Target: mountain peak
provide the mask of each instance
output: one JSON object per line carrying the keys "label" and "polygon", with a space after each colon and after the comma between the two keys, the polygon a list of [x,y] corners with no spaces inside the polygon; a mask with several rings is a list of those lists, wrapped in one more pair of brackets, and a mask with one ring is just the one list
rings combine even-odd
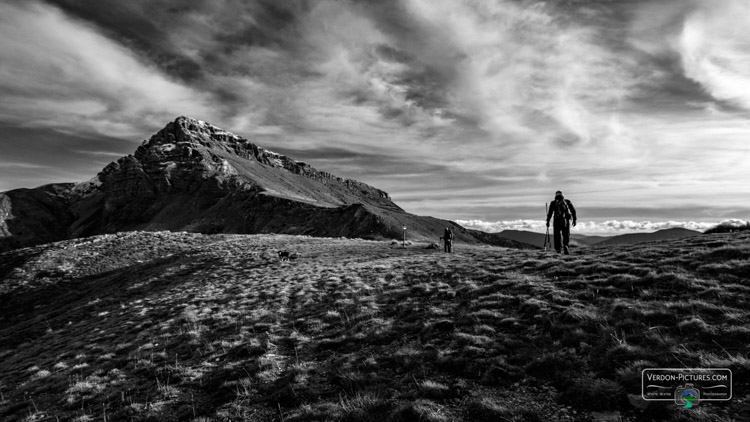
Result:
{"label": "mountain peak", "polygon": [[[190,181],[194,185],[196,181],[209,180],[223,186],[229,183],[239,186],[243,189],[258,190],[267,194],[333,206],[350,205],[356,203],[368,203],[400,210],[391,200],[387,193],[361,182],[335,176],[330,173],[317,170],[305,162],[299,161],[256,145],[246,139],[204,121],[181,115],[168,124],[138,148],[133,157],[149,176],[157,180],[158,192],[172,191],[174,186]],[[111,165],[112,169],[119,170],[120,161],[129,161],[126,157]],[[277,169],[284,172],[269,173],[269,168]],[[310,183],[326,186],[316,186],[312,189]],[[301,176],[290,181],[286,178]]]}
{"label": "mountain peak", "polygon": [[190,117],[184,116],[178,116],[172,123],[175,127],[194,134],[200,134],[215,137],[225,136],[230,139],[243,139],[243,138],[207,122]]}
{"label": "mountain peak", "polygon": [[[161,152],[169,152],[177,148],[198,148],[203,147],[238,156],[244,159],[253,159],[263,164],[280,168],[284,168],[297,174],[303,174],[309,172],[307,170],[317,171],[308,164],[302,161],[298,161],[254,144],[244,138],[205,121],[185,116],[179,116],[141,145],[146,149],[158,148]],[[135,155],[140,159],[138,150]]]}
{"label": "mountain peak", "polygon": [[155,134],[148,140],[144,142],[142,146],[149,147],[154,147],[163,145],[185,143],[199,145],[203,145],[209,147],[216,147],[220,143],[228,144],[240,142],[248,142],[243,138],[204,121],[185,116],[181,116],[169,123],[162,129]]}

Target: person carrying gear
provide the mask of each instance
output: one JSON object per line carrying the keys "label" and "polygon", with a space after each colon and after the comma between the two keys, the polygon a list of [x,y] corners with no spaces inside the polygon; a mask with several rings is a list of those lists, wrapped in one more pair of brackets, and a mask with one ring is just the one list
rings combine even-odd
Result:
{"label": "person carrying gear", "polygon": [[453,232],[449,229],[451,228],[446,228],[443,237],[439,238],[444,241],[444,252],[452,253],[452,244],[454,237]]}
{"label": "person carrying gear", "polygon": [[577,221],[576,211],[571,201],[567,199],[565,199],[561,191],[556,191],[554,200],[550,205],[546,219],[546,226],[550,227],[550,219],[554,216],[553,224],[554,230],[554,242],[555,250],[559,253],[569,254],[570,224],[572,218],[572,225],[575,226]]}

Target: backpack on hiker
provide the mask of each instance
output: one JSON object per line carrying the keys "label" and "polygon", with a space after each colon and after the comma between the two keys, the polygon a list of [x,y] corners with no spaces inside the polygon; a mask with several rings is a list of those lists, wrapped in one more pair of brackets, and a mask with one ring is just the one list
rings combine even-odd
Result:
{"label": "backpack on hiker", "polygon": [[446,229],[444,233],[444,236],[445,240],[451,241],[454,239],[454,235],[451,229]]}
{"label": "backpack on hiker", "polygon": [[572,217],[568,204],[568,200],[562,199],[556,199],[555,202],[554,218],[558,221],[569,221]]}

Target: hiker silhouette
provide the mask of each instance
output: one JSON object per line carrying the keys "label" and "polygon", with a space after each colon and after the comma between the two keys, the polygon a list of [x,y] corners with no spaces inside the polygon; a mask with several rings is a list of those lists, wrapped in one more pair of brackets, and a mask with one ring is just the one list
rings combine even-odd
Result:
{"label": "hiker silhouette", "polygon": [[454,236],[453,233],[450,229],[451,228],[446,228],[444,231],[443,237],[440,238],[444,241],[444,252],[452,253],[452,244]]}
{"label": "hiker silhouette", "polygon": [[565,198],[560,190],[555,192],[555,197],[549,208],[546,219],[546,226],[549,227],[551,218],[554,217],[553,224],[555,250],[559,253],[569,254],[570,224],[572,218],[572,225],[575,226],[577,221],[576,211],[571,201]]}

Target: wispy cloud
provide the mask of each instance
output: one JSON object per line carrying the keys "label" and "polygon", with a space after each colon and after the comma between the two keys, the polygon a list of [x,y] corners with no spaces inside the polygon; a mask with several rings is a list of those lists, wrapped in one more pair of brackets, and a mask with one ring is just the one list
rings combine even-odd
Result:
{"label": "wispy cloud", "polygon": [[70,131],[85,130],[106,134],[117,133],[123,135],[140,136],[144,127],[159,127],[165,121],[182,113],[212,116],[212,111],[207,102],[209,95],[192,89],[167,78],[127,49],[109,39],[94,29],[68,17],[57,9],[33,1],[0,4],[0,55],[4,64],[0,69],[0,87],[3,97],[0,113],[4,121],[26,126],[47,127]]}
{"label": "wispy cloud", "polygon": [[16,162],[6,162],[0,161],[0,168],[9,169],[30,169],[35,170],[49,168],[49,167],[36,164],[32,163]]}
{"label": "wispy cloud", "polygon": [[594,139],[594,132],[603,128],[596,125],[608,108],[616,106],[628,93],[629,85],[633,85],[632,63],[599,45],[595,29],[569,25],[554,9],[541,3],[531,6],[508,1],[486,2],[414,1],[411,7],[418,16],[448,34],[456,51],[456,77],[451,95],[457,110],[474,118],[499,141],[508,136],[523,137],[526,142],[539,140],[539,147],[568,146],[591,143]]}
{"label": "wispy cloud", "polygon": [[684,16],[671,41],[671,46],[679,55],[685,76],[701,85],[705,91],[717,100],[729,102],[750,110],[750,76],[747,71],[750,66],[750,52],[748,48],[745,28],[750,20],[750,6],[747,2],[734,0],[719,0],[710,2],[692,1],[684,12]]}
{"label": "wispy cloud", "polygon": [[80,150],[73,150],[73,152],[86,155],[92,156],[107,157],[118,158],[123,156],[123,154],[122,153],[107,151],[102,151]]}

